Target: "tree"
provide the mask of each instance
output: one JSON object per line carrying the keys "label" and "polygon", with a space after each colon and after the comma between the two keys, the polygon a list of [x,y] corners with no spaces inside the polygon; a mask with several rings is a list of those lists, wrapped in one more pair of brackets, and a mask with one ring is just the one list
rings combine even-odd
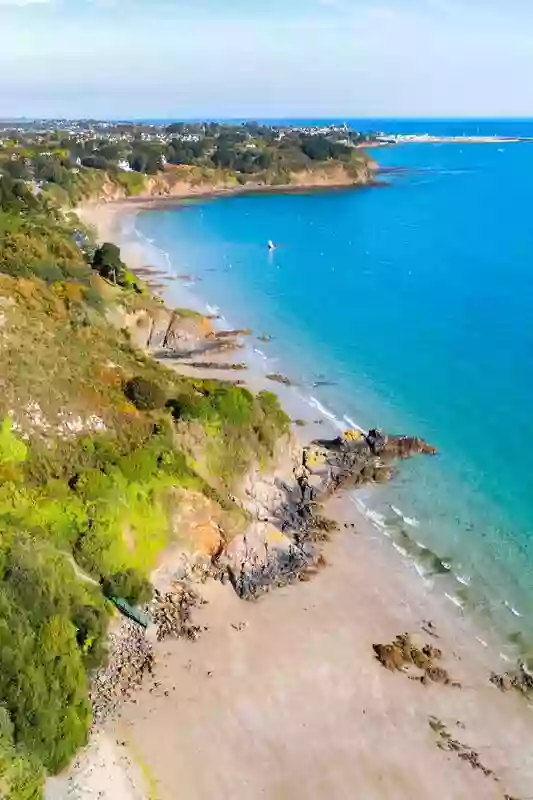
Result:
{"label": "tree", "polygon": [[165,407],[167,397],[162,388],[155,382],[140,376],[136,376],[125,383],[124,392],[126,396],[138,409],[145,410],[153,410]]}
{"label": "tree", "polygon": [[21,747],[16,745],[14,741],[14,727],[11,721],[10,716],[6,709],[0,705],[0,797],[6,800],[40,800],[44,783],[44,770],[38,759],[30,755]]}
{"label": "tree", "polygon": [[122,260],[120,254],[120,248],[114,244],[109,242],[104,242],[95,252],[92,262],[93,268],[98,271],[101,276],[109,280],[115,284],[124,285],[126,278],[126,266]]}
{"label": "tree", "polygon": [[15,214],[19,214],[24,213],[38,209],[40,205],[37,199],[22,181],[13,179],[9,176],[0,174],[0,210]]}
{"label": "tree", "polygon": [[76,641],[76,631],[69,619],[63,616],[53,616],[34,627],[31,622],[29,613],[12,599],[7,587],[0,592],[0,642],[2,654],[2,669],[0,673],[0,697],[13,722],[16,742],[35,754],[50,771],[57,771],[66,765],[76,750],[85,743],[90,725],[91,713],[87,693],[87,680],[82,661],[82,655]]}
{"label": "tree", "polygon": [[3,171],[14,179],[26,181],[31,179],[32,175],[31,172],[24,159],[17,158],[17,159],[5,162],[2,167]]}

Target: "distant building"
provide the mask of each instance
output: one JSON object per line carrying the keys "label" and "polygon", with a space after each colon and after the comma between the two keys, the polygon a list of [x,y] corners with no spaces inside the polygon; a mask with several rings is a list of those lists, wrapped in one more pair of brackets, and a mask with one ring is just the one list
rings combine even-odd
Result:
{"label": "distant building", "polygon": [[122,170],[127,172],[132,171],[129,161],[124,159],[120,159],[117,164],[118,168]]}

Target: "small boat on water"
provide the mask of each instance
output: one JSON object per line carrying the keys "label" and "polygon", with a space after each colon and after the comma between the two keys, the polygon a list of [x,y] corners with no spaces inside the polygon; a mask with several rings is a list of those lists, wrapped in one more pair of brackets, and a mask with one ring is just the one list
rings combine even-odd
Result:
{"label": "small boat on water", "polygon": [[270,251],[274,250],[276,246],[272,240],[269,240],[267,244],[268,250]]}

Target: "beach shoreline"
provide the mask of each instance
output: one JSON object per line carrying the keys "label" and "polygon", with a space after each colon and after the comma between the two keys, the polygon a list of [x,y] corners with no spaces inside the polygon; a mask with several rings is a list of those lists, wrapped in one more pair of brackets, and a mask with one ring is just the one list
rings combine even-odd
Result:
{"label": "beach shoreline", "polygon": [[[324,549],[328,567],[307,584],[280,589],[258,604],[242,602],[229,587],[211,582],[202,588],[209,602],[201,617],[209,631],[195,644],[180,641],[156,646],[159,688],[143,687],[106,730],[117,740],[128,740],[151,769],[161,800],[172,800],[178,780],[181,794],[192,799],[246,798],[262,795],[268,798],[321,797],[326,791],[336,798],[352,797],[354,785],[359,797],[399,800],[420,794],[453,800],[464,798],[503,798],[504,792],[522,794],[533,784],[533,765],[521,763],[521,743],[531,736],[533,719],[525,701],[513,695],[499,693],[488,681],[491,669],[507,669],[499,655],[498,641],[476,630],[475,621],[450,602],[397,551],[356,506],[349,495],[328,504],[326,513],[338,520],[342,529]],[[389,641],[404,630],[428,640],[428,620],[443,651],[447,668],[462,683],[462,690],[441,686],[422,687],[401,673],[392,674],[379,665],[371,652],[374,641]],[[97,228],[99,240],[116,241],[132,271],[148,264],[142,244],[120,236],[124,218],[144,209],[142,204],[129,201],[82,208],[81,220]],[[454,730],[454,735],[481,751],[500,780],[496,782],[436,746],[428,720],[432,715]],[[260,375],[190,368],[187,372],[200,377],[243,378],[255,389],[267,388],[279,394],[283,405],[294,402],[289,388],[262,381]],[[305,429],[306,439],[317,432],[310,423]],[[327,432],[327,422],[318,429],[322,436]],[[283,747],[274,743],[281,736]]]}

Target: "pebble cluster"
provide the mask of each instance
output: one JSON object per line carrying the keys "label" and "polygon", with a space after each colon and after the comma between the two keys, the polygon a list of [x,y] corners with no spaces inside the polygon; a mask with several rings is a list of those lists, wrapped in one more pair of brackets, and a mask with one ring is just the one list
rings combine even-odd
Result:
{"label": "pebble cluster", "polygon": [[93,710],[93,725],[98,726],[112,713],[123,700],[130,697],[132,693],[141,683],[146,673],[152,673],[154,662],[153,650],[142,627],[130,621],[123,619],[118,630],[110,633],[107,663],[94,673],[90,694]]}

